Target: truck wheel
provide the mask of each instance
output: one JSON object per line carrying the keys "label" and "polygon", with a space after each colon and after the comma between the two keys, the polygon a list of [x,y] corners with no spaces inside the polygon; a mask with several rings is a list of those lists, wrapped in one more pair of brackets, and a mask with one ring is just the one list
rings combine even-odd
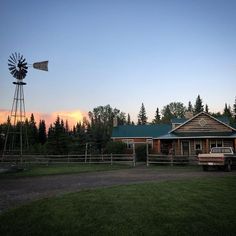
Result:
{"label": "truck wheel", "polygon": [[231,163],[232,162],[228,161],[225,166],[225,170],[226,172],[230,172],[231,170]]}
{"label": "truck wheel", "polygon": [[208,171],[208,166],[207,165],[203,165],[203,167],[202,165],[203,171]]}

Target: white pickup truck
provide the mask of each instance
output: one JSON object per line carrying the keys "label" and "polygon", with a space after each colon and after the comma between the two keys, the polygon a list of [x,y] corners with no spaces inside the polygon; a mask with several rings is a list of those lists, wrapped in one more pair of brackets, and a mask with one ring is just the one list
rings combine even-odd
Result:
{"label": "white pickup truck", "polygon": [[235,155],[232,147],[215,147],[211,149],[210,153],[206,154],[199,154],[198,157],[198,164],[202,166],[204,171],[208,171],[209,167],[214,166],[212,167],[216,167],[219,169],[223,169],[226,171],[231,171],[232,165],[236,165],[236,155]]}

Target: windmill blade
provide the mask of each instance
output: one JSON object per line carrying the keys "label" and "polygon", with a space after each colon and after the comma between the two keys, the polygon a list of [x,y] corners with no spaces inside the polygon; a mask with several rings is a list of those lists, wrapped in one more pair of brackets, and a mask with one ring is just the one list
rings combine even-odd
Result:
{"label": "windmill blade", "polygon": [[19,71],[14,70],[16,71],[13,71],[10,73],[14,76],[13,77],[17,78],[18,72]]}
{"label": "windmill blade", "polygon": [[8,62],[12,64],[15,64],[15,62],[10,59],[8,59]]}
{"label": "windmill blade", "polygon": [[14,60],[13,53],[10,57],[11,60],[15,63],[17,62]]}
{"label": "windmill blade", "polygon": [[33,68],[41,70],[48,71],[48,61],[41,61],[43,62],[39,62],[33,63]]}
{"label": "windmill blade", "polygon": [[11,67],[15,67],[15,65],[13,64],[8,63],[8,66]]}
{"label": "windmill blade", "polygon": [[14,75],[14,73],[18,70],[14,69],[9,72],[13,75]]}
{"label": "windmill blade", "polygon": [[8,63],[9,67],[10,72],[11,71],[15,69],[15,66],[10,66]]}
{"label": "windmill blade", "polygon": [[27,70],[26,69],[22,69],[21,72],[25,74],[27,73]]}
{"label": "windmill blade", "polygon": [[15,51],[15,56],[17,62],[18,60],[17,53]]}

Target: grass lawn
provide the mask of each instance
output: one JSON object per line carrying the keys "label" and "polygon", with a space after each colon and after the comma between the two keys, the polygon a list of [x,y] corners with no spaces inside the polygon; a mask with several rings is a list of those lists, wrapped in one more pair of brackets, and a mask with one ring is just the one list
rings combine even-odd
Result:
{"label": "grass lawn", "polygon": [[0,179],[2,178],[17,177],[25,177],[40,176],[46,175],[67,174],[82,173],[86,172],[105,171],[112,170],[128,168],[131,168],[131,165],[119,164],[112,164],[114,165],[106,164],[86,164],[80,163],[82,164],[53,164],[46,166],[48,165],[31,165],[27,166],[24,170],[16,173],[1,173],[0,175]]}
{"label": "grass lawn", "polygon": [[183,236],[196,235],[236,235],[236,177],[219,177],[215,178],[198,179],[183,181],[170,181],[159,183],[149,183],[98,189],[63,195],[58,197],[36,201],[30,204],[8,211],[0,216],[0,235],[113,235],[166,235],[170,236],[175,235]]}

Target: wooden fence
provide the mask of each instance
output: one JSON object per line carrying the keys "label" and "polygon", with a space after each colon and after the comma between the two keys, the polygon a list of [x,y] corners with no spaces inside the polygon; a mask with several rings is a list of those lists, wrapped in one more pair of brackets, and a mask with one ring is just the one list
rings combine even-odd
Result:
{"label": "wooden fence", "polygon": [[2,163],[14,163],[18,162],[31,164],[46,164],[73,163],[82,163],[99,164],[101,163],[106,164],[121,163],[125,163],[130,164],[134,166],[136,165],[135,155],[131,154],[99,154],[93,155],[95,154],[91,154],[85,155],[87,154],[83,155],[21,155],[23,156],[15,155],[4,155],[4,158],[2,159]]}
{"label": "wooden fence", "polygon": [[151,164],[161,164],[178,165],[186,165],[188,164],[195,165],[198,163],[197,158],[196,156],[192,156],[178,155],[162,155],[152,154],[148,154],[147,157],[147,161],[146,163],[148,167]]}

